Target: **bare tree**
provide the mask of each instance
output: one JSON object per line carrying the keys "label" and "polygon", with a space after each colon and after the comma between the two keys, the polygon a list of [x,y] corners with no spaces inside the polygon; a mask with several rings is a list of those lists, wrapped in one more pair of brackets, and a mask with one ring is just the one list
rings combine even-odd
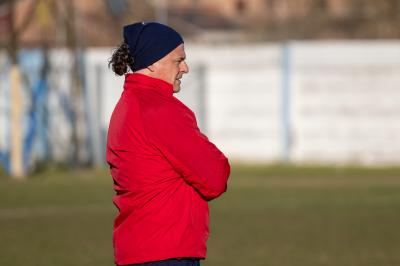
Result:
{"label": "bare tree", "polygon": [[77,23],[77,17],[75,11],[73,0],[64,1],[65,9],[65,15],[62,20],[63,26],[66,33],[66,45],[72,57],[72,65],[70,74],[72,97],[72,103],[74,112],[74,116],[72,120],[72,132],[71,139],[73,151],[72,154],[72,163],[74,167],[88,164],[87,158],[85,158],[85,152],[86,148],[85,141],[85,112],[83,102],[83,86],[81,74],[81,69],[82,65],[80,60],[81,58],[80,53],[83,51],[80,51],[81,47],[79,46],[76,21]]}
{"label": "bare tree", "polygon": [[6,49],[11,61],[10,82],[11,80],[11,147],[10,151],[11,159],[11,176],[17,179],[21,179],[25,177],[25,173],[23,163],[23,153],[21,121],[21,76],[18,58],[18,53],[20,45],[20,37],[24,31],[28,28],[33,19],[38,0],[32,0],[29,7],[27,14],[20,25],[17,25],[15,16],[16,4],[17,0],[5,0],[0,3],[7,6],[9,14],[8,29],[8,39],[6,45]]}

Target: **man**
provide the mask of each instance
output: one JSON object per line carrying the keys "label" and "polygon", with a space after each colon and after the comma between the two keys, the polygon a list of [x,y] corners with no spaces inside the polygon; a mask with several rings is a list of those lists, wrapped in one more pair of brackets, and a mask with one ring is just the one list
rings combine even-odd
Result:
{"label": "man", "polygon": [[[200,265],[199,260],[206,258],[206,243],[209,233],[209,211],[207,202],[219,196],[226,191],[230,167],[228,160],[220,150],[213,144],[198,129],[194,113],[173,95],[181,90],[181,77],[189,71],[185,60],[186,56],[182,37],[170,27],[154,23],[135,23],[124,27],[124,43],[114,53],[110,63],[115,73],[125,76],[124,90],[113,112],[109,126],[107,144],[107,159],[114,182],[115,195],[114,202],[120,213],[115,219],[113,240],[115,260],[116,265],[181,266],[191,266]],[[133,73],[126,74],[129,67]]]}

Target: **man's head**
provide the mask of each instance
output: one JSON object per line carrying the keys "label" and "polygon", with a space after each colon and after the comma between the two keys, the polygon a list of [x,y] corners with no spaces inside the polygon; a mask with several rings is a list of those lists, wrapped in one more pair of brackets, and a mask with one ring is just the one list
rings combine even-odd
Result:
{"label": "man's head", "polygon": [[150,76],[161,79],[169,83],[173,84],[173,89],[174,93],[180,92],[181,77],[189,71],[188,67],[185,61],[186,55],[184,49],[184,44],[181,44],[161,59],[150,65],[144,70],[139,71]]}
{"label": "man's head", "polygon": [[182,75],[188,72],[188,67],[185,61],[186,56],[184,48],[183,40],[180,34],[173,29],[163,24],[153,22],[147,23],[142,22],[125,26],[123,31],[124,37],[124,42],[129,46],[129,53],[133,60],[132,71],[142,73],[152,77],[161,79],[174,85],[174,92],[180,91],[180,79]]}

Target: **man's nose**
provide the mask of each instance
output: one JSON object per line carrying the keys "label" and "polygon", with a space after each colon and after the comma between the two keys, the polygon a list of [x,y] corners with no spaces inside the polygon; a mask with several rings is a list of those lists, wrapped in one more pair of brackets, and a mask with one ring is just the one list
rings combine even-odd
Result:
{"label": "man's nose", "polygon": [[182,62],[181,71],[181,72],[186,73],[190,72],[189,71],[189,68],[186,62]]}

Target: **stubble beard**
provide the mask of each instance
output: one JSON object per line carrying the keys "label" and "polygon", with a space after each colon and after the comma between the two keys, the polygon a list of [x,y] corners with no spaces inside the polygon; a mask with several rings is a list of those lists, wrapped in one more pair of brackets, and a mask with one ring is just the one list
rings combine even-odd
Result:
{"label": "stubble beard", "polygon": [[177,79],[174,84],[173,91],[174,93],[178,93],[181,89],[180,85],[181,85],[179,81]]}

